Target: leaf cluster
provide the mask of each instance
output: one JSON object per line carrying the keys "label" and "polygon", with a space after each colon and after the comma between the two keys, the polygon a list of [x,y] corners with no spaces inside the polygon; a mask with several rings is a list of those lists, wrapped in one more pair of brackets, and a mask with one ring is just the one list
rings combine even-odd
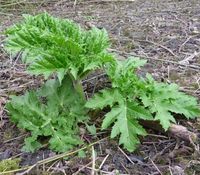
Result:
{"label": "leaf cluster", "polygon": [[147,73],[146,78],[142,78],[137,75],[135,71],[141,66],[145,65],[145,60],[141,60],[138,58],[128,58],[127,60],[121,61],[117,61],[116,64],[113,64],[107,67],[107,73],[112,83],[112,88],[103,90],[97,94],[90,100],[86,103],[86,107],[93,109],[102,109],[109,106],[111,110],[106,114],[102,124],[102,129],[105,129],[112,125],[111,138],[113,138],[120,134],[119,144],[123,144],[126,149],[130,151],[134,151],[139,142],[138,135],[145,136],[147,133],[143,127],[139,123],[140,120],[158,120],[163,128],[163,129],[167,130],[170,126],[171,122],[175,123],[176,121],[172,113],[182,114],[189,119],[196,117],[200,115],[200,110],[198,106],[197,102],[195,98],[187,95],[179,91],[179,87],[175,84],[158,83]]}
{"label": "leaf cluster", "polygon": [[[115,57],[106,50],[109,46],[109,40],[106,31],[95,28],[89,30],[85,30],[72,21],[55,18],[46,13],[34,16],[26,15],[24,21],[8,29],[5,33],[8,35],[5,46],[9,52],[16,53],[22,51],[23,55],[22,59],[28,66],[28,71],[37,75],[41,74],[47,77],[55,73],[57,78],[49,80],[38,90],[25,93],[23,96],[11,96],[11,99],[6,106],[9,112],[12,121],[16,123],[21,128],[31,131],[31,136],[25,140],[25,145],[24,149],[28,151],[33,151],[42,147],[40,138],[45,136],[49,141],[50,148],[59,152],[63,152],[82,142],[78,136],[79,123],[86,123],[86,127],[90,129],[93,133],[96,133],[95,127],[87,125],[88,115],[88,109],[94,110],[109,107],[111,110],[106,113],[102,123],[102,130],[112,126],[111,138],[119,136],[119,144],[122,144],[128,151],[134,151],[139,143],[139,136],[145,136],[147,132],[138,121],[143,120],[158,120],[163,128],[166,130],[170,127],[171,122],[175,123],[174,114],[180,114],[184,116],[188,119],[200,116],[200,111],[196,99],[179,91],[179,87],[175,84],[160,83],[155,81],[148,73],[145,78],[139,77],[135,71],[147,62],[138,58],[129,58],[119,62]],[[87,101],[84,96],[84,90],[80,81],[92,71],[102,67],[106,72],[112,84],[112,88],[106,88]]]}
{"label": "leaf cluster", "polygon": [[10,28],[5,32],[8,36],[5,47],[10,51],[14,53],[18,52],[23,51],[23,60],[25,63],[29,63],[28,71],[36,75],[41,74],[45,75],[47,77],[53,73],[57,73],[57,74],[61,81],[63,76],[67,73],[71,75],[75,79],[81,79],[91,71],[97,68],[102,67],[102,65],[113,60],[112,55],[107,52],[106,49],[109,45],[109,41],[107,33],[104,29],[93,28],[89,31],[85,30],[75,23],[73,21],[60,19],[53,17],[46,13],[34,16],[28,15],[24,15],[24,21]]}
{"label": "leaf cluster", "polygon": [[80,96],[73,87],[71,80],[67,75],[63,78],[61,86],[58,80],[48,80],[41,88],[36,91],[27,92],[22,96],[11,96],[11,101],[7,103],[6,107],[11,115],[11,120],[17,124],[19,128],[22,128],[31,131],[31,136],[25,139],[25,145],[23,148],[23,150],[32,152],[42,147],[42,145],[40,142],[40,137],[45,136],[49,143],[49,147],[53,150],[60,152],[62,152],[70,149],[74,146],[82,143],[78,136],[79,130],[78,123],[82,123],[86,122],[87,118],[87,114],[84,106],[84,102]]}

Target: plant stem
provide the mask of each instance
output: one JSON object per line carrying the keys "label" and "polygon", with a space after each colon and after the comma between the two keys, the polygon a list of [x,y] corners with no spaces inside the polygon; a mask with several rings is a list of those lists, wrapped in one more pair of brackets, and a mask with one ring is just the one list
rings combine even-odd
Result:
{"label": "plant stem", "polygon": [[69,77],[73,85],[73,86],[77,93],[79,93],[79,94],[84,101],[86,101],[85,95],[81,80],[82,79],[78,78],[77,79],[76,81],[73,76],[69,73],[68,72],[68,77]]}
{"label": "plant stem", "polygon": [[82,85],[81,80],[76,80],[75,82],[74,80],[74,84],[73,82],[75,90],[79,93],[83,100],[86,100],[84,90]]}

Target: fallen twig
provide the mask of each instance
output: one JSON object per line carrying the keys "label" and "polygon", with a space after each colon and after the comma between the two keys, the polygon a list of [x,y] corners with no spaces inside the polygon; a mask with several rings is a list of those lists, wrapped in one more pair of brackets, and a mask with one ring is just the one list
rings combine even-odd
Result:
{"label": "fallen twig", "polygon": [[[199,139],[198,134],[195,133],[190,131],[185,127],[181,125],[173,124],[171,124],[171,125],[167,132],[169,135],[175,138],[180,138],[180,139],[185,141],[193,145],[193,144],[197,144],[199,143]],[[154,130],[159,131],[163,133],[165,133],[165,132],[159,124],[158,122],[150,121],[141,121],[141,124],[146,127]]]}
{"label": "fallen twig", "polygon": [[173,51],[165,46],[162,45],[158,43],[156,43],[152,41],[146,40],[138,40],[136,41],[142,42],[146,42],[154,45],[162,48],[166,50],[170,53],[172,53],[170,54],[176,57],[179,57],[173,53]]}

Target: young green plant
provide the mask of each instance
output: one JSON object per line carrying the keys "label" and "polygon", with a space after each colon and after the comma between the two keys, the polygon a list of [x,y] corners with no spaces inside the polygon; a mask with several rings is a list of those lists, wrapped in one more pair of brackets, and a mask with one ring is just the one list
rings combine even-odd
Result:
{"label": "young green plant", "polygon": [[45,79],[55,74],[55,78],[47,81],[39,90],[28,92],[21,96],[11,96],[11,100],[6,105],[12,121],[16,123],[21,128],[31,131],[31,137],[25,139],[25,143],[24,150],[29,151],[33,151],[42,147],[40,139],[43,135],[48,139],[50,148],[56,151],[61,152],[65,151],[75,145],[82,143],[78,137],[79,131],[78,123],[83,123],[88,120],[87,111],[84,107],[85,103],[85,97],[81,81],[84,78],[92,71],[98,68],[102,68],[106,63],[114,61],[114,57],[105,50],[109,46],[108,37],[106,31],[95,28],[88,31],[84,30],[80,26],[69,20],[64,20],[53,17],[46,13],[33,16],[25,15],[22,22],[11,27],[6,31],[7,37],[5,48],[10,52],[14,54],[22,51],[22,61],[28,65],[27,71],[32,74],[39,75],[44,75]]}
{"label": "young green plant", "polygon": [[[129,151],[134,151],[140,142],[138,136],[145,136],[147,132],[138,121],[143,120],[158,120],[163,128],[166,130],[170,127],[171,122],[175,122],[174,113],[183,115],[189,119],[200,115],[200,111],[196,99],[179,91],[178,86],[174,84],[158,83],[148,74],[143,78],[137,75],[136,70],[147,62],[138,58],[129,58],[123,61],[119,61],[111,54],[106,50],[109,46],[109,40],[106,31],[95,28],[89,30],[85,30],[72,21],[55,18],[46,13],[34,16],[24,15],[24,21],[6,30],[7,38],[5,46],[8,51],[14,54],[22,51],[22,61],[28,65],[27,71],[32,74],[41,75],[48,79],[40,89],[34,91],[28,92],[21,96],[12,96],[10,101],[6,104],[11,120],[21,128],[31,131],[31,137],[26,139],[24,149],[32,152],[42,147],[41,140],[42,137],[47,138],[51,149],[59,152],[63,152],[73,147],[82,143],[79,137],[79,124],[89,121],[88,110],[104,109],[108,106],[110,110],[105,116],[102,123],[102,130],[112,126],[111,139],[119,135],[119,144],[121,144]],[[105,70],[112,84],[111,88],[105,87],[105,89],[96,94],[88,101],[86,101],[81,81],[91,72],[100,68]]]}

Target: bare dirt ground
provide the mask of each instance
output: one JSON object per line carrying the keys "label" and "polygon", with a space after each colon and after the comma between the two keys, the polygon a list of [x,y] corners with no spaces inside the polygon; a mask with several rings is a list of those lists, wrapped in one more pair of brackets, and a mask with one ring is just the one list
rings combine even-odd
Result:
{"label": "bare dirt ground", "polygon": [[[33,1],[28,1],[31,3],[18,3],[8,6],[0,0],[0,32],[10,25],[20,20],[22,13],[28,13],[35,14],[43,11],[47,11],[51,14],[59,17],[72,19],[79,23],[86,28],[91,25],[106,29],[110,36],[112,44],[110,51],[116,53],[125,58],[129,56],[137,56],[148,60],[148,64],[141,70],[141,76],[147,72],[151,73],[158,81],[174,82],[180,85],[181,90],[195,96],[200,100],[200,0],[148,0],[122,1],[118,2],[114,1],[98,0],[74,1],[64,0],[44,1],[37,3]],[[42,81],[42,79],[28,75],[25,71],[25,66],[20,61],[20,55],[13,57],[5,53],[3,46],[3,40],[5,36],[1,35],[0,40],[1,45],[0,56],[0,160],[11,158],[20,158],[20,167],[30,165],[23,174],[114,174],[147,175],[196,175],[200,174],[199,145],[189,145],[185,142],[181,140],[172,138],[166,134],[165,135],[149,129],[149,135],[141,140],[142,143],[135,153],[130,153],[127,152],[118,147],[116,140],[111,140],[108,138],[109,130],[105,132],[98,132],[96,137],[92,136],[87,132],[84,136],[84,140],[90,144],[97,141],[93,146],[89,146],[85,149],[86,153],[86,158],[78,158],[77,154],[70,153],[70,155],[64,158],[56,157],[57,154],[45,148],[35,153],[25,153],[20,150],[23,144],[23,140],[28,134],[27,132],[17,129],[15,125],[9,122],[9,118],[6,113],[4,106],[10,94],[22,94],[24,90],[37,87]],[[94,75],[93,81],[87,81],[86,90],[89,94],[94,88],[100,88],[103,84],[103,77]],[[180,119],[178,122],[185,126],[191,131],[199,134],[200,124],[198,119],[194,121],[188,121]],[[96,153],[96,158],[92,157],[92,148]],[[92,166],[95,160],[95,170]]]}

